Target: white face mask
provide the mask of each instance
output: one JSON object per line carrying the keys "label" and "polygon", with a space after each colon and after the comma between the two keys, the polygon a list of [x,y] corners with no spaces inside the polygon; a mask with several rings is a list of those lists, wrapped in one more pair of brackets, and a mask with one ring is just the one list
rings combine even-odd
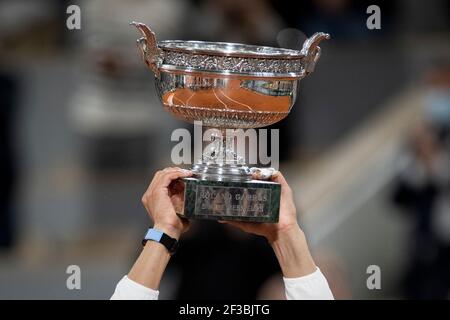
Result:
{"label": "white face mask", "polygon": [[450,126],[450,90],[438,89],[430,89],[426,95],[425,100],[425,113],[427,118],[432,122],[437,124],[446,126],[446,127]]}

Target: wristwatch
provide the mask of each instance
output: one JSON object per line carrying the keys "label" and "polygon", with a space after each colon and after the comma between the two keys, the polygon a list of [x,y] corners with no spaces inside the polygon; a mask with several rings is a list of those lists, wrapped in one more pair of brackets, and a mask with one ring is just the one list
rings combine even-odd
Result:
{"label": "wristwatch", "polygon": [[160,243],[166,247],[170,254],[174,254],[176,251],[178,247],[178,241],[174,238],[171,237],[162,231],[154,228],[149,228],[149,229],[144,237],[142,241],[142,245],[145,246],[146,242],[149,240],[154,241]]}

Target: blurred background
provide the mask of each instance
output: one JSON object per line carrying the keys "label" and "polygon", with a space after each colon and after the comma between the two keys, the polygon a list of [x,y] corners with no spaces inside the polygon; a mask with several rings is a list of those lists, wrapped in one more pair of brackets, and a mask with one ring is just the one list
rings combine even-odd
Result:
{"label": "blurred background", "polygon": [[[138,33],[127,24],[133,20],[145,22],[155,31],[159,39],[211,40],[299,48],[306,37],[317,31],[330,32],[332,39],[321,44],[323,54],[313,74],[301,82],[299,100],[287,118],[272,127],[280,129],[281,169],[294,190],[300,213],[299,220],[308,237],[316,262],[325,274],[337,299],[448,299],[450,295],[450,26],[448,1],[385,1],[319,0],[304,1],[256,0],[93,0],[85,1],[41,0],[0,0],[0,299],[109,299],[120,278],[126,274],[140,251],[140,241],[150,222],[139,200],[156,170],[170,165],[171,133],[175,128],[191,126],[176,120],[163,110],[154,92],[153,75],[142,63],[135,45]],[[263,298],[282,299],[283,291],[279,268],[269,246],[262,240],[215,223],[201,221],[194,224],[171,263],[161,286],[161,298]],[[67,7],[76,3],[81,9],[81,30],[66,29]],[[381,29],[369,30],[366,25],[368,5],[377,4],[381,10]],[[81,269],[81,290],[67,290],[68,265],[78,265]],[[370,264],[379,266],[381,273],[381,290],[369,290],[366,283]]]}

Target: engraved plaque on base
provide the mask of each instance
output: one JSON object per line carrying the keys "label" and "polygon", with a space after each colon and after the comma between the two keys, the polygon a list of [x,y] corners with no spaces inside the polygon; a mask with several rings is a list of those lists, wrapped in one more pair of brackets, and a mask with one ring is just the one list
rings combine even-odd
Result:
{"label": "engraved plaque on base", "polygon": [[269,222],[273,223],[278,222],[280,191],[280,184],[272,182],[253,180],[241,182],[211,181],[192,178],[184,178],[185,189],[184,194],[184,207],[179,214],[187,218],[198,219],[227,220],[234,220],[258,222]]}

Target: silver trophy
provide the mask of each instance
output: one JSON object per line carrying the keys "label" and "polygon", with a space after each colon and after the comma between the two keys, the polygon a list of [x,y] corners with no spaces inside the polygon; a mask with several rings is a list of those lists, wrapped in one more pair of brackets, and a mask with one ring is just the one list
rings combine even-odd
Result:
{"label": "silver trophy", "polygon": [[312,72],[320,56],[321,50],[318,44],[325,39],[329,39],[329,34],[318,32],[305,41],[301,51],[286,49],[232,43],[192,41],[168,40],[157,42],[154,32],[143,23],[131,22],[143,35],[136,41],[144,62],[155,76],[158,95],[165,109],[177,118],[188,122],[201,121],[204,127],[217,129],[217,134],[211,134],[212,142],[204,149],[202,158],[192,166],[194,177],[184,179],[184,206],[177,209],[178,214],[187,218],[233,220],[260,222],[277,222],[280,202],[280,184],[269,181],[252,180],[253,169],[246,165],[241,157],[237,155],[232,147],[234,137],[227,136],[226,129],[242,129],[263,127],[276,123],[287,116],[296,100],[299,80]]}

